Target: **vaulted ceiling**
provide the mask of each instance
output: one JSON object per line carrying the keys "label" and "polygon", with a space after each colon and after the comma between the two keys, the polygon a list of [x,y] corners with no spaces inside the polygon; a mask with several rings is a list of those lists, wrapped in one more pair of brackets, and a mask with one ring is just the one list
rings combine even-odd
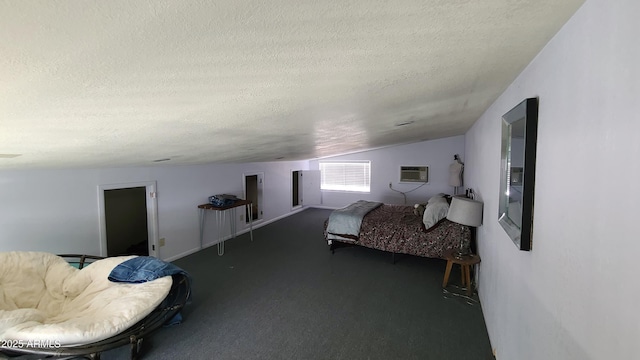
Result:
{"label": "vaulted ceiling", "polygon": [[267,161],[307,159],[463,134],[503,91],[580,6],[584,0],[406,0],[242,1],[238,0],[108,1],[89,0],[59,1],[8,0],[0,2],[0,169],[101,167]]}

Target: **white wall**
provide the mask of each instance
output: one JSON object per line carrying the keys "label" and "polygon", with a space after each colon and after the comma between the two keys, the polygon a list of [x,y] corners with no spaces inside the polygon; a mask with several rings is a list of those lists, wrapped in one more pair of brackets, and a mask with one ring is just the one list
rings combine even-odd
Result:
{"label": "white wall", "polygon": [[[200,245],[197,205],[207,202],[208,196],[221,193],[243,195],[243,173],[264,172],[264,224],[291,213],[291,170],[307,170],[307,161],[285,162],[188,166],[70,170],[0,171],[0,251],[26,250],[65,253],[99,254],[100,249],[99,228],[98,185],[115,184],[148,181],[157,181],[158,202],[159,238],[166,238],[166,246],[159,249],[159,256],[164,259],[173,259],[197,251]],[[217,234],[214,216],[208,216],[205,231],[205,243],[213,243]],[[243,230],[244,221],[238,221],[238,231]],[[238,217],[244,212],[238,210]]]}
{"label": "white wall", "polygon": [[[405,192],[413,189],[421,184],[415,184],[399,183],[400,166],[406,165],[410,166],[425,165],[429,166],[429,183],[412,192],[407,193],[407,204],[425,203],[429,197],[441,192],[451,194],[453,193],[453,187],[448,186],[449,172],[449,165],[454,161],[453,154],[459,154],[464,162],[464,136],[456,136],[447,138],[391,147],[322,159],[327,161],[346,160],[371,160],[371,193],[351,193],[328,191],[322,191],[322,206],[335,208],[345,206],[360,199],[372,201],[381,201],[388,204],[404,204],[404,196],[389,189],[390,181],[394,189]],[[318,160],[309,161],[309,169],[319,169]]]}
{"label": "white wall", "polygon": [[[588,0],[585,4],[506,91],[466,133],[467,185],[474,187],[485,203],[484,225],[478,229],[478,245],[482,260],[479,273],[479,293],[492,344],[499,360],[524,359],[636,359],[640,351],[640,313],[636,304],[640,297],[638,257],[640,246],[637,225],[640,193],[629,190],[640,176],[640,140],[640,122],[637,105],[640,98],[640,48],[637,37],[640,33],[640,0]],[[500,121],[502,115],[525,98],[538,96],[540,100],[533,251],[519,252],[497,222],[500,160]]]}

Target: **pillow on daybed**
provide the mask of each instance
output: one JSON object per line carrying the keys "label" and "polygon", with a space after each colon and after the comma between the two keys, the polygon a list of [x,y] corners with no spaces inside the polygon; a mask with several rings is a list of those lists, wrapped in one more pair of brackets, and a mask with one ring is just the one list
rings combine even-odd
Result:
{"label": "pillow on daybed", "polygon": [[449,208],[449,204],[443,193],[429,199],[424,212],[423,217],[423,223],[425,227],[425,230],[428,230],[434,226],[443,219],[446,218]]}
{"label": "pillow on daybed", "polygon": [[32,252],[9,252],[0,254],[0,340],[27,341],[38,341],[43,344],[53,344],[57,346],[72,346],[86,344],[106,339],[125,330],[133,325],[153,311],[168,294],[172,284],[171,276],[140,284],[115,283],[108,280],[108,276],[112,269],[122,262],[133,257],[115,257],[99,260],[80,270],[70,265],[62,258],[50,253]]}

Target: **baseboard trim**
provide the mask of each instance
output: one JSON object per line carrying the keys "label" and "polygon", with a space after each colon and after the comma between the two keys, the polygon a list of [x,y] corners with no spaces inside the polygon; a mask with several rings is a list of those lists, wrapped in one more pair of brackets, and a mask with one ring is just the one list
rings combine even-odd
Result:
{"label": "baseboard trim", "polygon": [[[226,235],[222,241],[215,242],[203,244],[202,248],[199,247],[191,249],[182,253],[162,259],[164,261],[171,262],[205,249],[209,247],[214,246],[223,241],[226,241],[232,239],[232,235]],[[302,207],[303,208],[296,209],[286,214],[267,220],[257,222],[253,224],[252,228],[254,230],[267,225],[274,222],[303,211],[308,208]],[[236,236],[244,234],[249,232],[250,228],[248,226],[240,230],[236,234]]]}
{"label": "baseboard trim", "polygon": [[341,207],[334,207],[322,205],[309,205],[308,208],[314,208],[323,209],[334,210],[339,208]]}

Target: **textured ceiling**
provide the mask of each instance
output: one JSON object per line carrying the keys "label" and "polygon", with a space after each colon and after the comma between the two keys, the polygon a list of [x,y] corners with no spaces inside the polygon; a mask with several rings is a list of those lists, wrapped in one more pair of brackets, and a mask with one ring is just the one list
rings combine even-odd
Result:
{"label": "textured ceiling", "polygon": [[64,1],[0,0],[0,169],[94,167],[154,165],[157,159],[172,159],[158,165],[308,159],[391,145],[463,134],[571,16],[584,0],[414,0],[241,1],[237,0],[197,1]]}

